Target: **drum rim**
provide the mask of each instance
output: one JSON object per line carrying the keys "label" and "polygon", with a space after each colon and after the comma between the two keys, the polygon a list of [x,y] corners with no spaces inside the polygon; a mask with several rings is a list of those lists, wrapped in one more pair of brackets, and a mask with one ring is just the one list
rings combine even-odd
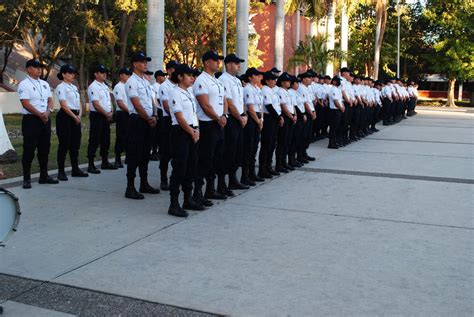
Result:
{"label": "drum rim", "polygon": [[0,188],[0,192],[2,192],[8,195],[12,198],[14,199],[16,209],[16,213],[13,225],[9,232],[4,239],[5,240],[0,240],[0,247],[5,246],[6,241],[8,241],[11,236],[16,230],[18,226],[20,218],[21,213],[20,209],[19,200],[17,196],[11,192],[3,188]]}

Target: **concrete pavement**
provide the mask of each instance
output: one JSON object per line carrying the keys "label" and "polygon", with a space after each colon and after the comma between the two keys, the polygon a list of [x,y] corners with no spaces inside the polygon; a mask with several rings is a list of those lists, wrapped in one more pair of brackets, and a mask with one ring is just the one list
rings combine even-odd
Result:
{"label": "concrete pavement", "polygon": [[[19,309],[37,309],[84,316],[125,315],[197,315],[218,314],[238,316],[358,316],[363,315],[472,316],[474,312],[473,208],[474,204],[474,113],[427,109],[395,126],[382,127],[380,132],[340,150],[328,150],[326,140],[312,145],[311,153],[319,159],[297,171],[281,176],[184,220],[166,215],[169,199],[167,192],[141,201],[123,199],[125,176],[123,170],[103,173],[86,179],[73,179],[58,186],[41,186],[35,183],[29,192],[17,187],[9,189],[19,196],[23,214],[18,232],[0,252],[0,298],[9,300],[5,305],[5,316],[14,316]],[[157,164],[151,166],[153,184],[158,185]]]}

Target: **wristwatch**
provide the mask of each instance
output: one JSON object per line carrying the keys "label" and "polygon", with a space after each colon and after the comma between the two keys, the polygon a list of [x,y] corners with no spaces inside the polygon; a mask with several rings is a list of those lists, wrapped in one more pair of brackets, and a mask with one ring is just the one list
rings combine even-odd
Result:
{"label": "wristwatch", "polygon": [[222,116],[226,118],[227,120],[228,118],[228,114],[223,114]]}

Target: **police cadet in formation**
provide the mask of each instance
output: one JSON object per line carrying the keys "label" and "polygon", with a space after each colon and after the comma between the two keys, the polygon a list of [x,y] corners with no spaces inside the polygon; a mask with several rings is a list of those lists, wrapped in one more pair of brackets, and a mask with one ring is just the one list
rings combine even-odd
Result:
{"label": "police cadet in formation", "polygon": [[279,89],[276,85],[277,76],[271,70],[264,73],[262,81],[263,110],[264,116],[263,127],[261,137],[261,143],[259,157],[259,171],[258,176],[262,178],[272,178],[276,176],[281,174],[273,169],[272,166],[273,152],[275,151],[278,127],[283,125],[284,121],[281,115],[280,98],[277,89]]}
{"label": "police cadet in formation", "polygon": [[64,182],[68,180],[65,170],[65,161],[67,153],[69,153],[72,168],[71,177],[87,177],[88,174],[80,170],[78,156],[81,143],[81,124],[82,110],[78,88],[73,84],[77,71],[72,65],[65,64],[61,68],[57,75],[58,79],[62,81],[56,88],[55,92],[60,105],[60,109],[56,117],[56,132],[59,140],[57,153],[58,173],[58,179]]}
{"label": "police cadet in formation", "polygon": [[[203,210],[205,208],[201,202],[194,199],[192,195],[193,184],[196,174],[198,159],[198,142],[200,137],[199,124],[197,116],[197,104],[194,96],[188,88],[192,87],[194,70],[185,64],[177,65],[171,77],[176,86],[172,87],[169,92],[169,107],[172,123],[170,134],[170,149],[172,170],[170,180],[170,206],[168,212],[171,215],[179,217],[188,217],[187,210]],[[184,194],[184,200],[182,209],[179,203],[180,186]]]}
{"label": "police cadet in formation", "polygon": [[257,182],[262,182],[265,180],[256,174],[256,156],[260,140],[260,133],[263,127],[263,117],[262,113],[263,103],[263,98],[259,86],[263,76],[263,73],[252,67],[247,69],[244,75],[246,83],[243,91],[245,108],[248,118],[247,124],[244,128],[243,137],[243,150],[241,183],[250,186],[255,186]]}
{"label": "police cadet in formation", "polygon": [[233,196],[232,190],[242,190],[249,189],[249,185],[243,184],[238,180],[236,174],[238,167],[242,165],[243,141],[243,131],[248,121],[247,113],[245,112],[244,105],[243,87],[240,78],[236,77],[240,69],[240,64],[245,61],[234,54],[228,54],[224,60],[226,71],[219,78],[225,89],[225,96],[228,108],[229,115],[225,129],[225,141],[224,158],[226,166],[226,171],[229,177],[228,189],[226,195]]}
{"label": "police cadet in formation", "polygon": [[51,178],[48,174],[48,157],[50,148],[51,128],[50,114],[53,110],[53,100],[49,84],[40,78],[44,66],[39,60],[31,59],[26,62],[27,77],[19,84],[18,91],[19,97],[23,108],[22,113],[23,155],[22,159],[23,175],[23,188],[27,189],[31,188],[31,166],[36,150],[40,167],[40,177],[38,182],[41,184],[57,184],[58,180]]}
{"label": "police cadet in formation", "polygon": [[338,149],[339,147],[337,140],[341,120],[342,116],[346,109],[343,98],[342,94],[342,90],[340,89],[341,83],[341,79],[337,76],[333,78],[331,82],[333,86],[330,89],[328,93],[329,99],[329,129],[330,127],[329,136],[329,141],[328,148],[333,149]]}
{"label": "police cadet in formation", "polygon": [[[214,76],[220,67],[220,61],[225,58],[219,55],[214,51],[209,51],[203,54],[202,59],[204,70],[196,79],[193,88],[194,93],[198,102],[198,106],[197,113],[199,121],[200,133],[200,138],[198,160],[198,174],[196,177],[194,193],[195,200],[206,206],[213,204],[209,199],[225,199],[230,194],[225,182],[224,147],[224,128],[227,123],[227,103],[225,97],[225,86]],[[204,178],[206,181],[206,188],[204,198],[202,194],[202,187],[204,183]],[[218,177],[218,185],[216,191],[214,182],[216,173]]]}
{"label": "police cadet in formation", "polygon": [[407,89],[410,96],[409,105],[407,113],[407,116],[412,116],[417,114],[417,112],[415,110],[416,105],[418,97],[418,93],[417,86],[414,81],[409,81],[409,85]]}
{"label": "police cadet in formation", "polygon": [[162,118],[160,122],[160,162],[159,166],[160,170],[160,177],[161,181],[160,188],[163,190],[169,190],[168,178],[167,174],[170,160],[170,140],[171,120],[169,108],[169,90],[177,84],[172,81],[171,76],[178,64],[176,61],[171,61],[166,64],[166,70],[168,74],[168,78],[159,86],[159,98],[162,111]]}
{"label": "police cadet in formation", "polygon": [[153,133],[151,149],[152,152],[150,157],[150,161],[158,161],[159,157],[159,151],[161,131],[161,124],[163,116],[163,111],[161,105],[159,94],[159,90],[160,86],[164,83],[168,74],[161,70],[157,70],[154,74],[155,81],[152,86],[155,98],[155,102],[157,106],[156,110],[157,120],[157,124],[153,129]]}
{"label": "police cadet in formation", "polygon": [[[129,109],[130,114],[129,123],[127,145],[127,184],[125,197],[132,199],[144,199],[143,193],[158,194],[160,190],[149,185],[148,180],[148,167],[151,145],[152,129],[156,124],[156,117],[154,116],[152,88],[150,83],[145,77],[147,70],[147,62],[152,60],[142,52],[137,52],[132,56],[131,60],[133,68],[133,73],[127,81],[125,85],[126,94],[128,99]],[[140,181],[139,193],[136,191],[134,182],[137,168],[139,169]]]}
{"label": "police cadet in formation", "polygon": [[94,174],[99,174],[101,171],[95,166],[94,161],[97,149],[100,145],[100,155],[102,159],[101,169],[106,170],[113,170],[118,168],[108,162],[108,156],[110,144],[110,125],[113,120],[113,111],[109,87],[105,83],[108,71],[108,69],[101,64],[92,70],[95,79],[89,86],[87,91],[90,103],[90,125],[88,149],[88,159],[89,161],[88,172]]}
{"label": "police cadet in formation", "polygon": [[314,107],[314,96],[308,88],[312,82],[311,73],[306,72],[299,75],[301,82],[298,89],[298,92],[303,100],[304,108],[305,110],[306,120],[303,126],[302,135],[302,141],[303,143],[297,155],[297,160],[303,163],[307,163],[316,159],[308,155],[307,150],[311,144],[312,140],[313,123],[316,118],[316,113]]}
{"label": "police cadet in formation", "polygon": [[288,164],[287,158],[288,154],[289,142],[292,139],[293,127],[296,122],[297,118],[295,115],[294,104],[289,93],[289,89],[291,85],[292,78],[286,71],[279,76],[277,80],[278,92],[280,100],[281,115],[283,119],[284,123],[279,127],[278,131],[276,153],[276,166],[275,170],[280,173],[287,173],[295,168],[289,165]]}
{"label": "police cadet in formation", "polygon": [[127,140],[128,132],[129,110],[128,100],[125,89],[125,84],[129,78],[132,74],[131,70],[127,68],[123,68],[118,71],[120,81],[117,83],[113,89],[113,95],[115,100],[116,106],[115,116],[116,130],[115,153],[115,167],[120,168],[124,168],[121,158],[122,154],[126,151]]}
{"label": "police cadet in formation", "polygon": [[291,80],[289,92],[291,100],[294,107],[296,117],[296,121],[293,128],[293,133],[289,143],[288,152],[288,161],[290,166],[294,168],[300,167],[304,164],[296,159],[296,154],[303,152],[303,140],[302,135],[303,127],[307,119],[305,113],[304,102],[303,98],[298,91],[299,91],[300,80],[295,76],[291,76]]}

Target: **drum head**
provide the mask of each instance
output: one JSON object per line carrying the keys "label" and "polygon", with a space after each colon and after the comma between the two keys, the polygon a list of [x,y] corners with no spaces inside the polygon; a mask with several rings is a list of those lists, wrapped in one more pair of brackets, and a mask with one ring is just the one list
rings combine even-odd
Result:
{"label": "drum head", "polygon": [[0,245],[3,245],[14,231],[16,231],[20,216],[20,210],[19,206],[18,199],[15,195],[8,191],[0,188]]}

